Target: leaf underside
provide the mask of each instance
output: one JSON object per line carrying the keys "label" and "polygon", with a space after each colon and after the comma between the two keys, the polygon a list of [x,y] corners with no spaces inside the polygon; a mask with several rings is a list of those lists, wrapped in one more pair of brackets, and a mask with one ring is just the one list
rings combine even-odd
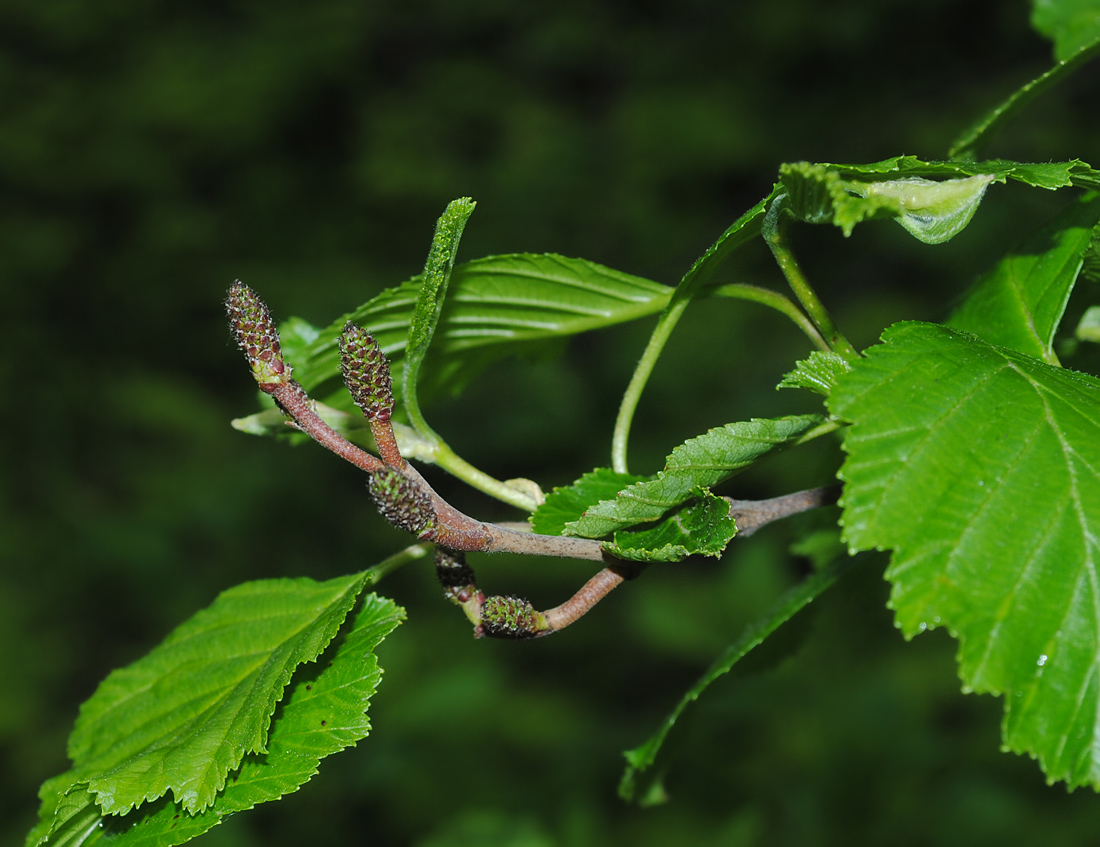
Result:
{"label": "leaf underside", "polygon": [[[448,390],[456,391],[489,362],[565,336],[618,324],[660,312],[674,291],[668,286],[607,268],[593,262],[551,254],[513,254],[486,257],[454,266],[445,304],[425,367],[426,388],[439,390],[444,381]],[[317,331],[291,361],[296,379],[319,399],[338,408],[351,408],[342,387],[337,341],[346,321],[356,322],[374,336],[392,364],[395,391],[400,392],[402,366],[412,315],[420,293],[421,275],[386,290],[357,309]]]}
{"label": "leaf underside", "polygon": [[960,675],[967,690],[1005,694],[1004,745],[1036,757],[1050,780],[1100,786],[1100,577],[1100,380],[1064,370],[943,326],[905,322],[891,327],[839,383],[828,402],[832,413],[852,423],[845,437],[843,533],[851,550],[893,549],[887,576],[897,623],[907,637],[944,625],[959,639]]}

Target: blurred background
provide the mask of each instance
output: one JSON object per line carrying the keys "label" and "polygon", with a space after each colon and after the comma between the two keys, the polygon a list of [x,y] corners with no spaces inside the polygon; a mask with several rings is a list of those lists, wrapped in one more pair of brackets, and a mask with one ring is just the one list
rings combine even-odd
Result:
{"label": "blurred background", "polygon": [[[0,4],[0,379],[4,392],[0,531],[0,843],[19,844],[36,815],[38,784],[66,768],[65,741],[80,704],[111,669],[135,660],[222,590],[247,579],[303,575],[321,579],[365,568],[406,543],[374,514],[357,471],[311,445],[296,448],[235,433],[228,420],[256,410],[254,386],[226,331],[221,299],[235,277],[259,289],[279,318],[296,315],[320,325],[421,270],[437,215],[458,195],[478,200],[459,257],[552,250],[672,284],[731,221],[767,193],[783,160],[867,162],[905,153],[936,159],[972,118],[1051,65],[1051,48],[1029,28],[1027,3],[989,1],[651,0],[629,4],[331,0],[162,3],[4,0]],[[651,569],[565,633],[529,644],[474,642],[462,615],[442,601],[429,566],[406,568],[378,588],[408,608],[409,620],[379,651],[387,675],[371,709],[374,735],[330,760],[299,793],[229,820],[206,835],[202,844],[550,845],[1083,844],[1100,827],[1100,800],[1046,785],[1035,763],[999,752],[1000,701],[960,694],[950,638],[938,631],[905,644],[885,608],[884,560],[871,556],[793,625],[785,650],[715,684],[674,733],[665,805],[639,810],[616,799],[623,750],[641,743],[713,658],[810,566],[789,545],[836,513],[789,521],[731,546],[725,558]],[[560,359],[498,363],[460,398],[443,398],[426,408],[429,419],[463,456],[499,477],[530,476],[549,490],[608,460],[613,413],[652,324],[652,320],[571,341]],[[896,319],[941,319],[976,274],[1073,196],[995,185],[971,226],[949,245],[921,246],[889,221],[862,225],[846,241],[834,227],[798,228],[794,247],[839,324],[860,348]],[[735,419],[820,410],[816,396],[773,388],[808,345],[780,316],[726,300],[688,311],[643,400],[631,448],[632,470],[651,473],[679,441]],[[1100,160],[1096,81],[1091,69],[1034,104],[986,153],[1018,160]],[[483,588],[555,606],[589,575],[586,565],[503,558],[477,562]],[[768,497],[829,481],[841,459],[835,442],[787,454],[727,486],[738,497]],[[780,287],[782,281],[763,245],[752,245],[727,267],[728,280]],[[487,519],[519,516],[428,471],[459,507]]]}

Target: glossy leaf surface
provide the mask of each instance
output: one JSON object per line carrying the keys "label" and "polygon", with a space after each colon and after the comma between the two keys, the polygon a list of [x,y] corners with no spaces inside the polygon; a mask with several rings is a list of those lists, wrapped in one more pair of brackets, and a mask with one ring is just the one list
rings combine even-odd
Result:
{"label": "glossy leaf surface", "polygon": [[940,325],[905,323],[892,326],[840,382],[828,402],[833,413],[853,424],[845,436],[843,519],[845,539],[853,551],[876,548],[893,550],[888,576],[897,624],[907,637],[944,625],[959,639],[959,670],[966,689],[1005,695],[1004,743],[1008,748],[1036,756],[1049,779],[1100,786],[1100,759],[1093,741],[1100,733],[1100,464],[1100,379],[1070,372]]}
{"label": "glossy leaf surface", "polygon": [[600,468],[585,474],[570,486],[556,488],[546,495],[543,504],[529,517],[533,532],[549,535],[562,535],[567,524],[578,519],[589,508],[602,500],[614,498],[617,493],[628,486],[647,478],[641,476],[618,473],[608,468]]}
{"label": "glossy leaf surface", "polygon": [[[552,254],[513,254],[487,257],[455,266],[451,278],[448,299],[439,321],[425,373],[437,390],[444,381],[452,389],[462,386],[489,361],[529,349],[531,345],[644,317],[659,312],[667,303],[673,288],[591,262]],[[384,292],[322,330],[294,356],[287,354],[297,380],[310,392],[322,385],[320,398],[339,408],[351,407],[341,383],[337,340],[348,319],[372,333],[393,365],[395,390],[399,390],[401,368],[414,307],[418,299],[422,277],[418,276]],[[447,364],[433,369],[436,356]]]}

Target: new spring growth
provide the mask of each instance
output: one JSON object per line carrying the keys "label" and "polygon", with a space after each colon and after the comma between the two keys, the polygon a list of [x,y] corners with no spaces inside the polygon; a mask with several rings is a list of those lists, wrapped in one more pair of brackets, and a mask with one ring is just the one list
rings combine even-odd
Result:
{"label": "new spring growth", "polygon": [[339,348],[341,356],[341,367],[345,383],[355,403],[369,420],[389,421],[394,407],[392,383],[388,361],[373,336],[355,324],[347,322],[339,340]]}
{"label": "new spring growth", "polygon": [[290,377],[290,368],[285,365],[282,357],[278,333],[268,308],[253,290],[239,281],[235,281],[229,290],[225,304],[230,323],[230,327],[239,347],[245,354],[253,374],[261,390],[269,394],[288,384]]}
{"label": "new spring growth", "polygon": [[369,490],[380,513],[391,524],[420,538],[429,537],[437,527],[436,513],[430,495],[416,483],[400,472],[391,468],[385,468],[370,473]]}
{"label": "new spring growth", "polygon": [[485,600],[481,609],[481,622],[476,634],[482,636],[511,639],[526,639],[548,634],[552,631],[545,615],[534,608],[530,602],[522,598],[513,596],[492,596]]}

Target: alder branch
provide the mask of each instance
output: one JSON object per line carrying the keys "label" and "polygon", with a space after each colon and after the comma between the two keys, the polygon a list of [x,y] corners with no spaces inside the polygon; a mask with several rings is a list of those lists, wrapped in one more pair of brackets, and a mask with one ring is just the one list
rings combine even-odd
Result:
{"label": "alder branch", "polygon": [[[283,362],[278,335],[266,304],[249,288],[238,281],[230,289],[226,302],[231,328],[261,390],[270,394],[296,427],[330,451],[369,474],[369,489],[378,509],[391,524],[436,545],[436,571],[447,597],[461,607],[475,628],[475,635],[516,639],[540,637],[575,623],[616,587],[641,572],[645,565],[616,559],[605,552],[599,540],[536,534],[517,524],[499,525],[484,523],[459,511],[434,491],[421,474],[399,452],[391,420],[394,404],[389,364],[373,336],[349,322],[340,337],[341,367],[348,390],[368,421],[379,450],[380,459],[350,442],[320,419],[304,388],[291,378],[291,368]],[[541,613],[528,601],[514,596],[485,596],[476,585],[473,571],[465,562],[464,552],[503,552],[607,562],[607,566],[594,575],[568,601]],[[839,484],[759,501],[726,499],[740,536],[746,537],[772,521],[837,501],[840,490]]]}
{"label": "alder branch", "polygon": [[723,498],[730,504],[730,517],[734,519],[738,532],[736,537],[747,537],[769,523],[795,514],[836,503],[843,488],[838,484],[798,492],[774,498],[759,500],[738,500],[728,497]]}

